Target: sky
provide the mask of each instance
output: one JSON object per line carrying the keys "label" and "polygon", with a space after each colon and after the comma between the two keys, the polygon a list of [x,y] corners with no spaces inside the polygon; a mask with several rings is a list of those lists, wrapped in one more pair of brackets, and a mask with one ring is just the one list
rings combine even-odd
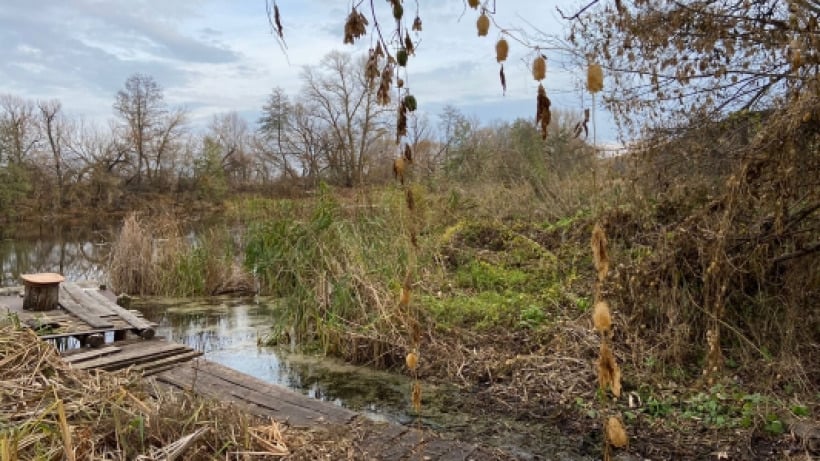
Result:
{"label": "sky", "polygon": [[[68,115],[102,123],[112,118],[114,97],[129,76],[138,73],[150,75],[159,83],[170,106],[187,108],[192,126],[205,127],[215,115],[235,111],[253,124],[259,118],[262,106],[273,88],[279,87],[292,97],[301,89],[300,74],[304,66],[315,66],[332,49],[364,56],[371,44],[371,32],[354,45],[343,45],[343,27],[352,2],[340,0],[278,0],[287,48],[284,53],[268,25],[265,0],[3,0],[0,11],[0,92],[34,100],[59,99]],[[445,105],[451,105],[484,123],[534,117],[537,86],[528,69],[535,52],[512,41],[505,69],[508,88],[505,96],[500,87],[494,45],[500,34],[494,26],[487,37],[477,37],[475,22],[478,14],[459,0],[418,0],[418,11],[424,25],[416,55],[409,60],[407,84],[419,102],[419,112],[434,120]],[[561,36],[566,25],[555,10],[556,3],[568,9],[570,2],[542,0],[506,0],[499,2],[494,21],[535,39],[544,32]],[[544,83],[554,108],[579,112],[590,105],[590,96],[580,90],[586,70],[573,67],[564,54],[546,50],[548,69]],[[617,136],[607,114],[599,107],[597,138],[605,142]],[[386,30],[391,22],[386,1],[375,0],[376,7],[386,15],[379,21]],[[414,18],[417,2],[405,0],[405,13]]]}

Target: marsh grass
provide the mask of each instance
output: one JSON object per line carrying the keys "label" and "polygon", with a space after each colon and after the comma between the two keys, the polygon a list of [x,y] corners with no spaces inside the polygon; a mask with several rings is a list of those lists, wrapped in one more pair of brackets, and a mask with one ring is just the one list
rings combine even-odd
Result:
{"label": "marsh grass", "polygon": [[215,227],[193,238],[185,233],[179,220],[169,215],[161,215],[157,217],[140,217],[133,213],[127,216],[112,248],[109,265],[109,278],[112,288],[118,292],[141,295],[190,296],[212,295],[232,292],[253,293],[253,281],[249,274],[243,271],[237,259],[238,245],[229,230],[224,227]]}
{"label": "marsh grass", "polygon": [[406,271],[408,253],[407,242],[402,238],[402,221],[395,218],[395,213],[401,213],[401,194],[394,190],[385,190],[369,203],[341,204],[326,192],[317,197],[308,208],[297,209],[291,203],[283,202],[280,210],[273,213],[279,218],[251,225],[246,240],[245,267],[259,276],[262,294],[281,297],[289,318],[278,339],[295,333],[298,341],[305,343],[315,342],[326,352],[359,362],[388,365],[403,359],[401,333],[407,329],[408,319],[397,309],[392,294],[399,291],[393,276]]}

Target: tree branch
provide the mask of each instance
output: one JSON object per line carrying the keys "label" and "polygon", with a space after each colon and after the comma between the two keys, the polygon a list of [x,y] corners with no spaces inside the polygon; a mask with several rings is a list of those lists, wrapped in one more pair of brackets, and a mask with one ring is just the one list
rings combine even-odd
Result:
{"label": "tree branch", "polygon": [[556,5],[556,9],[561,16],[565,20],[574,20],[579,18],[581,14],[582,14],[587,10],[599,2],[599,0],[592,0],[592,1],[577,11],[574,15],[570,16],[565,15],[561,9]]}

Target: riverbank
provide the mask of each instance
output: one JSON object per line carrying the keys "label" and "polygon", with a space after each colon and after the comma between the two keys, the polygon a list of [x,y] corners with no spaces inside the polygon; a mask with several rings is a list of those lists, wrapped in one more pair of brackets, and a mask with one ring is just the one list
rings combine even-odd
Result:
{"label": "riverbank", "polygon": [[[703,376],[710,353],[708,316],[703,310],[703,242],[709,241],[698,223],[715,217],[717,208],[679,198],[661,203],[634,201],[577,207],[571,214],[532,204],[535,200],[523,189],[487,187],[434,193],[416,187],[412,192],[421,221],[411,223],[404,212],[406,193],[395,187],[338,194],[326,190],[307,200],[275,200],[258,197],[237,198],[225,204],[221,222],[190,246],[168,260],[166,286],[201,288],[200,281],[219,280],[214,274],[234,263],[254,277],[260,291],[284,300],[287,309],[266,339],[268,344],[298,343],[312,353],[332,355],[361,365],[408,374],[404,367],[416,331],[419,335],[419,372],[423,411],[445,415],[452,409],[464,411],[462,423],[438,430],[468,440],[508,442],[536,455],[553,433],[563,435],[584,456],[600,456],[603,444],[602,421],[617,414],[629,432],[629,453],[654,459],[702,459],[725,455],[735,459],[805,459],[815,455],[819,412],[816,312],[809,307],[817,288],[806,282],[812,271],[798,271],[791,260],[776,264],[777,272],[739,273],[725,296],[728,302],[720,348],[724,361],[718,374]],[[612,275],[602,292],[610,302],[614,325],[612,342],[622,378],[621,398],[598,390],[596,371],[600,340],[592,328],[595,275],[589,241],[594,224],[604,227],[609,243]],[[414,225],[418,234],[417,270],[407,307],[400,308],[410,261],[407,232]],[[764,255],[739,249],[733,259],[762,267],[770,262]],[[790,280],[789,302],[776,290],[782,281]],[[759,288],[756,299],[737,287]],[[153,225],[146,215],[146,230],[175,229]],[[428,393],[435,386],[449,387],[452,392]],[[177,242],[189,243],[188,234],[176,233]]]}

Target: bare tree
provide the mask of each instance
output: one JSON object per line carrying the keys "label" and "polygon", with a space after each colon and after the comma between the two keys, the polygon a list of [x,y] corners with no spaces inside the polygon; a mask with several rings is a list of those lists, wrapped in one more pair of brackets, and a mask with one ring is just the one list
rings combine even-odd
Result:
{"label": "bare tree", "polygon": [[249,132],[248,123],[235,112],[214,116],[210,126],[208,136],[219,150],[221,166],[227,178],[235,185],[247,185],[251,179],[253,164],[253,159],[251,154],[252,136]]}
{"label": "bare tree", "polygon": [[327,128],[327,141],[331,144],[327,152],[327,163],[332,180],[349,187],[363,183],[365,174],[368,168],[373,145],[375,140],[386,135],[388,109],[377,104],[375,88],[369,86],[362,70],[365,64],[363,60],[353,60],[350,54],[334,51],[326,55],[318,67],[306,67],[302,74],[304,85],[301,95],[301,101],[305,108],[307,116],[314,118],[317,126]]}
{"label": "bare tree", "polygon": [[65,203],[64,153],[65,148],[67,143],[66,138],[69,134],[69,128],[62,112],[62,106],[59,100],[51,100],[37,102],[43,134],[47,138],[48,148],[51,154],[56,182],[56,192],[57,196],[56,201],[52,204],[56,207],[62,207]]}
{"label": "bare tree", "polygon": [[153,77],[142,74],[134,74],[126,80],[124,88],[117,93],[114,109],[122,121],[123,139],[135,158],[135,171],[129,181],[134,180],[138,187],[143,184],[143,174],[147,180],[159,180],[164,163],[173,161],[172,155],[184,130],[187,115],[180,109],[170,111],[165,103],[162,90]]}
{"label": "bare tree", "polygon": [[34,106],[31,102],[12,95],[0,95],[0,159],[10,163],[21,165],[30,152],[34,149],[39,141],[39,132],[34,111]]}

